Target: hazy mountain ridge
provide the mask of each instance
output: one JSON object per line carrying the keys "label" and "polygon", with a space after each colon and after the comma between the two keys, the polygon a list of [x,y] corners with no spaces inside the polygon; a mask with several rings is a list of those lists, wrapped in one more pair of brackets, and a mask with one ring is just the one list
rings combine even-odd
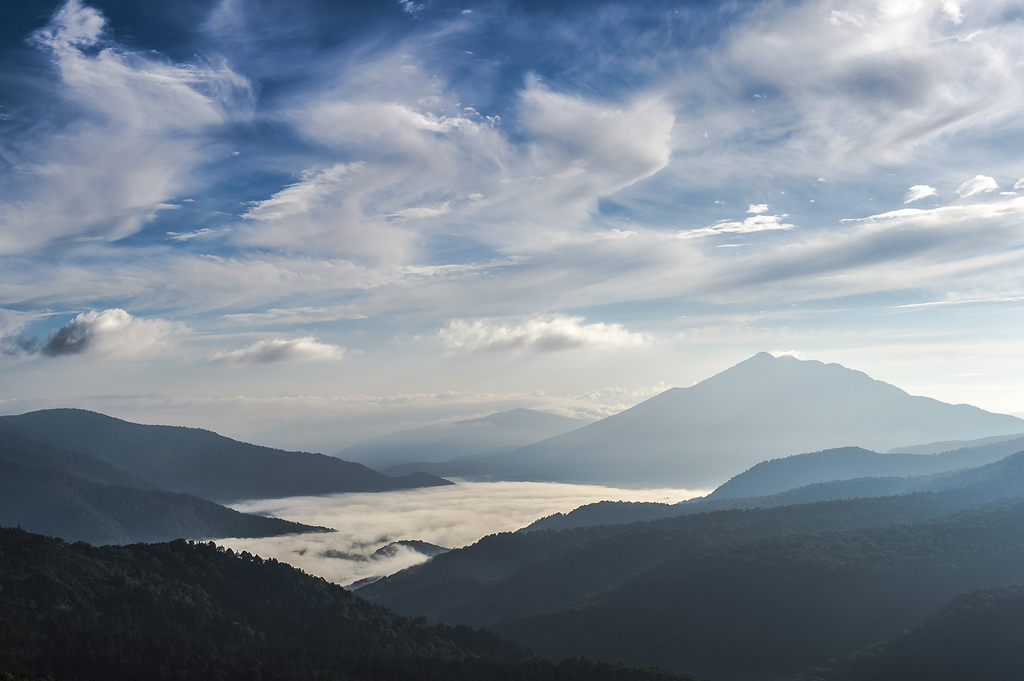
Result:
{"label": "hazy mountain ridge", "polygon": [[395,432],[354,445],[340,452],[338,456],[347,460],[356,461],[380,470],[396,468],[401,471],[428,470],[424,467],[455,459],[477,456],[501,450],[507,451],[582,427],[586,422],[575,419],[530,409],[520,408],[477,418]]}
{"label": "hazy mountain ridge", "polygon": [[771,495],[811,484],[860,478],[897,477],[915,477],[940,473],[992,463],[1024,449],[1024,436],[977,447],[963,448],[931,455],[896,453],[882,454],[856,447],[841,448],[803,454],[762,462],[725,482],[710,494],[706,499],[720,499]]}
{"label": "hazy mountain ridge", "polygon": [[689,388],[672,388],[636,406],[579,429],[503,454],[431,468],[434,473],[494,479],[613,484],[674,484],[691,488],[714,485],[766,459],[851,445],[882,451],[914,442],[965,439],[1024,432],[1024,421],[1015,417],[989,413],[968,405],[949,405],[930,398],[911,396],[898,388],[841,366],[761,353]]}
{"label": "hazy mountain ridge", "polygon": [[119,467],[151,484],[170,491],[191,494],[222,503],[247,499],[352,492],[381,491],[450,483],[445,480],[424,475],[391,478],[359,464],[319,454],[278,450],[239,442],[202,429],[136,424],[89,411],[73,409],[53,409],[0,418],[0,430],[52,447],[90,455]]}
{"label": "hazy mountain ridge", "polygon": [[736,508],[765,508],[783,505],[939,490],[947,487],[930,484],[933,479],[955,471],[997,462],[1024,449],[1024,439],[1015,437],[931,455],[901,454],[881,454],[851,447],[797,455],[763,462],[732,478],[707,496],[670,505],[645,502],[601,502],[584,506],[565,514],[557,514],[539,519],[521,531],[528,531],[635,522],[695,513]]}

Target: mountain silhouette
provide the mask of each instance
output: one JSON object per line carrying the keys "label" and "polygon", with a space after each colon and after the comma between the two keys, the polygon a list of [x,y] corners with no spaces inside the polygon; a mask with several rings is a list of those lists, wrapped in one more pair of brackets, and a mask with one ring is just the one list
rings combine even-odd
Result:
{"label": "mountain silhouette", "polygon": [[672,388],[632,408],[582,428],[512,451],[469,461],[452,462],[425,469],[432,473],[495,479],[615,484],[674,485],[691,488],[712,487],[760,462],[804,452],[853,446],[881,452],[926,441],[963,440],[1024,432],[1024,420],[1011,416],[994,414],[969,405],[951,405],[930,398],[913,396],[898,388],[842,366],[761,353],[689,388]]}
{"label": "mountain silhouette", "polygon": [[284,451],[236,441],[206,430],[193,428],[135,424],[91,411],[76,409],[51,409],[0,418],[0,435],[34,442],[47,447],[85,454],[117,467],[155,487],[172,492],[186,493],[222,503],[246,499],[325,494],[343,492],[371,492],[450,484],[446,480],[423,474],[393,478],[359,464],[320,454]]}

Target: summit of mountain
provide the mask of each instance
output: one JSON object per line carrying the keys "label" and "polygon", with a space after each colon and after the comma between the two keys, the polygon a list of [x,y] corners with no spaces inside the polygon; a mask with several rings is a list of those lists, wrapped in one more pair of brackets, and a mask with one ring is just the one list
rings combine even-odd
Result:
{"label": "summit of mountain", "polygon": [[[496,479],[639,485],[675,485],[692,489],[712,487],[764,460],[848,446],[883,451],[917,442],[965,440],[1024,432],[1024,419],[996,414],[968,405],[950,405],[931,398],[914,396],[896,387],[840,365],[760,353],[689,388],[673,388],[631,408],[581,428],[513,451],[458,464],[463,476]],[[428,470],[439,475],[448,474],[444,464]]]}

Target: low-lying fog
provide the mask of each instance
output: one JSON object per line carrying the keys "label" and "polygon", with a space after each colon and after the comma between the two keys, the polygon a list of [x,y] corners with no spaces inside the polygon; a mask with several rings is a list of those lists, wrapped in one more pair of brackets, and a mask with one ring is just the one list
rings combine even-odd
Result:
{"label": "low-lying fog", "polygon": [[419,540],[450,548],[466,546],[489,534],[520,529],[537,519],[558,512],[564,513],[585,504],[603,500],[640,501],[673,503],[704,494],[709,490],[661,489],[621,489],[601,486],[519,482],[463,482],[450,486],[380,493],[359,493],[249,501],[232,505],[239,511],[282,518],[311,525],[334,528],[335,532],[254,539],[224,539],[217,542],[238,551],[244,550],[266,558],[273,557],[338,584],[347,585],[366,578],[390,574],[427,560],[423,555],[401,545],[390,555],[371,556],[377,549],[398,540]]}

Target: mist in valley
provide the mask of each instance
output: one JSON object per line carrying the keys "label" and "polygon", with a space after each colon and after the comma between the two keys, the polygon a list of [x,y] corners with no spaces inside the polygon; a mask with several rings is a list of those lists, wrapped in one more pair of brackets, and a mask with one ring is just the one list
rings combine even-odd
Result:
{"label": "mist in valley", "polygon": [[232,508],[247,513],[268,515],[309,525],[333,528],[333,532],[244,539],[237,538],[217,539],[218,544],[266,558],[272,557],[341,585],[390,574],[428,560],[426,555],[403,546],[395,546],[393,554],[373,556],[374,552],[390,543],[413,539],[448,548],[461,548],[489,534],[515,531],[546,515],[568,512],[582,505],[604,500],[674,503],[706,494],[711,490],[691,490],[671,488],[630,489],[591,485],[521,482],[474,482],[458,481],[456,485],[391,492],[341,494],[256,500],[233,504]]}

